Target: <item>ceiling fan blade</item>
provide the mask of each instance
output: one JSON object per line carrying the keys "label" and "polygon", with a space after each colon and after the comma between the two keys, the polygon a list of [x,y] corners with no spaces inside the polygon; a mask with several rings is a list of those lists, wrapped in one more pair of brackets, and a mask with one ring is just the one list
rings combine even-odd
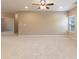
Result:
{"label": "ceiling fan blade", "polygon": [[41,4],[33,3],[31,4],[34,5],[39,5]]}
{"label": "ceiling fan blade", "polygon": [[48,7],[46,7],[46,9],[51,9]]}
{"label": "ceiling fan blade", "polygon": [[40,7],[36,8],[39,9],[40,9]]}
{"label": "ceiling fan blade", "polygon": [[54,3],[47,3],[49,4],[45,4],[48,5],[54,5]]}

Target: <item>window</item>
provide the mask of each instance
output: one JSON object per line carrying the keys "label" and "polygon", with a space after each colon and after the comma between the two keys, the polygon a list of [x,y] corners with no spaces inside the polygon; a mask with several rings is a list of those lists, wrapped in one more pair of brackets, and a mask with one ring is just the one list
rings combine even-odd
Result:
{"label": "window", "polygon": [[70,16],[69,19],[69,28],[70,32],[74,32],[75,28],[75,17],[74,16]]}

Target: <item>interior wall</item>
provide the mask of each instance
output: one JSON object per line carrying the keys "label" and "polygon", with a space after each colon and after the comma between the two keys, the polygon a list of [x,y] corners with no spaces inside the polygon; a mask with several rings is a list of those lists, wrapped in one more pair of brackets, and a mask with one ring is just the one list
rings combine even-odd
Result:
{"label": "interior wall", "polygon": [[68,34],[68,16],[66,12],[49,12],[43,11],[45,12],[40,11],[34,12],[29,11],[27,12],[21,12],[17,14],[19,14],[18,19],[19,23],[18,24],[19,27],[18,32],[20,34],[33,35],[64,35]]}
{"label": "interior wall", "polygon": [[69,32],[71,38],[77,38],[77,7],[76,7],[72,9],[68,12],[69,16],[74,16],[75,18],[75,31],[73,32]]}

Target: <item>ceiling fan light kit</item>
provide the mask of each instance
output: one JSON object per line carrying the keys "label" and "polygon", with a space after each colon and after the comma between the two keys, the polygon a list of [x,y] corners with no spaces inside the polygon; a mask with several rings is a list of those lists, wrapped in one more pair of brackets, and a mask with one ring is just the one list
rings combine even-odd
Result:
{"label": "ceiling fan light kit", "polygon": [[46,9],[46,6],[40,6],[40,9]]}
{"label": "ceiling fan light kit", "polygon": [[44,0],[40,0],[40,4],[36,3],[31,4],[34,5],[39,5],[38,9],[51,9],[47,6],[51,6],[55,4],[53,3],[46,3],[46,1]]}

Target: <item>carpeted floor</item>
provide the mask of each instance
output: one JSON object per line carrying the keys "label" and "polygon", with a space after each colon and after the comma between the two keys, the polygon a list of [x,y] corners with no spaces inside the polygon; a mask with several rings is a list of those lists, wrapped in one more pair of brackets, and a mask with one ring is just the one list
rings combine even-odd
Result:
{"label": "carpeted floor", "polygon": [[15,35],[13,36],[2,36],[1,42],[2,46],[1,48],[1,52],[2,56],[1,54],[2,58],[0,59],[78,59],[76,58],[77,50],[76,51],[77,47],[76,42],[77,44],[76,40],[71,39],[66,36],[57,35],[39,36],[41,35],[37,36],[29,36],[23,35],[25,36],[21,35],[19,36]]}

